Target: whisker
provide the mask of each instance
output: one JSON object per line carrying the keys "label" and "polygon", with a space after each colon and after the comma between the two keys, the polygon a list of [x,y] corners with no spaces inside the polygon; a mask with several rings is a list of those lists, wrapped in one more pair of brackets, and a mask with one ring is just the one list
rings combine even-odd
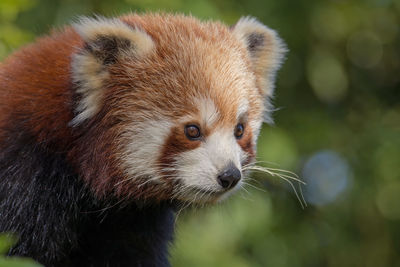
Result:
{"label": "whisker", "polygon": [[252,182],[257,183],[257,185],[261,187],[263,186],[261,182],[257,179],[252,178],[248,177],[244,177],[243,180],[244,181]]}
{"label": "whisker", "polygon": [[269,164],[275,166],[280,166],[280,164],[274,162],[268,161],[254,161],[258,163],[257,164],[261,163],[265,164]]}
{"label": "whisker", "polygon": [[249,167],[245,170],[251,170],[263,172],[269,174],[273,176],[278,176],[287,178],[293,180],[302,184],[306,185],[306,183],[298,178],[294,177],[284,174],[275,172],[265,167],[257,166],[252,166],[250,167]]}
{"label": "whisker", "polygon": [[249,191],[244,187],[250,184],[246,183],[243,182],[243,186],[240,188],[249,195],[251,195]]}
{"label": "whisker", "polygon": [[288,179],[283,177],[279,177],[289,183],[293,190],[302,208],[303,209],[304,209],[306,204],[303,204],[302,200],[303,199],[299,197],[299,194],[298,194],[296,189],[292,182]]}
{"label": "whisker", "polygon": [[297,185],[299,186],[299,191],[302,199],[305,206],[306,208],[308,206],[306,200],[305,200],[301,184]]}
{"label": "whisker", "polygon": [[243,184],[253,188],[262,192],[267,193],[267,191],[263,189],[253,185],[249,183],[243,182]]}
{"label": "whisker", "polygon": [[277,171],[290,174],[294,175],[297,179],[298,178],[300,177],[295,173],[294,172],[282,169],[274,168],[264,167],[267,168],[269,170],[273,171]]}
{"label": "whisker", "polygon": [[[285,170],[273,168],[269,168],[261,166],[247,166],[241,169],[247,170],[250,170],[259,171],[263,173],[269,174],[269,175],[278,177],[283,180],[290,184],[290,185],[294,192],[303,210],[307,205],[302,191],[301,184],[306,185],[306,183],[299,178],[297,174]],[[298,193],[296,188],[291,180],[295,181],[299,183],[299,190],[300,194]],[[297,177],[294,177],[287,174],[295,175]]]}
{"label": "whisker", "polygon": [[[242,191],[240,194],[240,197],[247,201],[251,201],[254,202],[254,199],[248,198],[246,194],[245,196]],[[249,196],[251,196],[251,195],[247,190],[246,191],[244,187],[242,187],[243,190],[248,193]]]}

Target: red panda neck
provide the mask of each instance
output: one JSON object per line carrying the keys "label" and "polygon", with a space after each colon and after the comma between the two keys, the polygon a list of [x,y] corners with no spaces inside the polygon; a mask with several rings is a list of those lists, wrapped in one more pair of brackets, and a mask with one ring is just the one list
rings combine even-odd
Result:
{"label": "red panda neck", "polygon": [[0,100],[0,126],[7,127],[14,124],[19,124],[25,129],[29,129],[39,142],[53,142],[62,146],[72,139],[71,128],[67,126],[73,117],[72,106],[73,94],[70,71],[71,55],[78,47],[82,46],[82,42],[76,33],[69,28],[59,33],[39,39],[35,44],[27,46],[9,57],[0,67],[0,87],[2,96]]}

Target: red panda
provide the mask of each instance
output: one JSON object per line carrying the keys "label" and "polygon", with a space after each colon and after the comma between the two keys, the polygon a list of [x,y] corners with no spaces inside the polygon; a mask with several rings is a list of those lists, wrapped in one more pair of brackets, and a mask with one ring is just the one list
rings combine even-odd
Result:
{"label": "red panda", "polygon": [[263,119],[270,119],[274,79],[285,52],[284,44],[275,32],[251,17],[241,18],[234,26],[229,27],[219,22],[202,22],[192,16],[160,14],[130,14],[117,18],[83,18],[62,30],[41,38],[11,55],[0,66],[0,231],[16,233],[20,241],[9,251],[9,255],[30,256],[46,266],[169,266],[167,248],[173,236],[174,209],[183,203],[200,204],[213,203],[225,198],[241,186],[244,166],[254,161],[257,139]]}

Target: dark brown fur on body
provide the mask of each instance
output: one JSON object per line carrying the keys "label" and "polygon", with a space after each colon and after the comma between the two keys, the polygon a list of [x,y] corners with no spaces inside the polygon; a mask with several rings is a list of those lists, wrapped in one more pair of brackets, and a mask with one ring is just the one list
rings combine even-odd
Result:
{"label": "dark brown fur on body", "polygon": [[[255,159],[256,143],[264,113],[269,119],[270,104],[264,101],[272,96],[274,76],[282,58],[284,49],[276,33],[252,18],[243,18],[232,28],[218,22],[202,22],[192,17],[179,15],[155,14],[141,15],[131,14],[117,19],[98,18],[94,19],[83,18],[72,26],[42,38],[14,53],[0,65],[0,232],[13,232],[19,236],[19,243],[10,250],[10,255],[30,256],[47,266],[168,266],[167,247],[172,238],[174,209],[183,203],[215,203],[240,187],[241,180],[228,189],[219,179],[229,165],[241,174],[241,168]],[[184,130],[187,125],[196,125],[202,135],[197,139],[191,139]],[[243,136],[234,135],[237,126],[243,126]]]}

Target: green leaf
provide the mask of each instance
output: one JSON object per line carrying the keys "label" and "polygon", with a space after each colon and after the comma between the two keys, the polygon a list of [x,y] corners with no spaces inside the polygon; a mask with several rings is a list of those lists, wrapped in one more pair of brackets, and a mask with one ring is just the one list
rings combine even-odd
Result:
{"label": "green leaf", "polygon": [[32,260],[27,258],[11,257],[9,258],[0,258],[0,267],[43,267],[43,266],[37,263]]}
{"label": "green leaf", "polygon": [[0,254],[4,254],[8,251],[11,246],[16,243],[16,239],[13,235],[9,234],[1,234],[0,237]]}

